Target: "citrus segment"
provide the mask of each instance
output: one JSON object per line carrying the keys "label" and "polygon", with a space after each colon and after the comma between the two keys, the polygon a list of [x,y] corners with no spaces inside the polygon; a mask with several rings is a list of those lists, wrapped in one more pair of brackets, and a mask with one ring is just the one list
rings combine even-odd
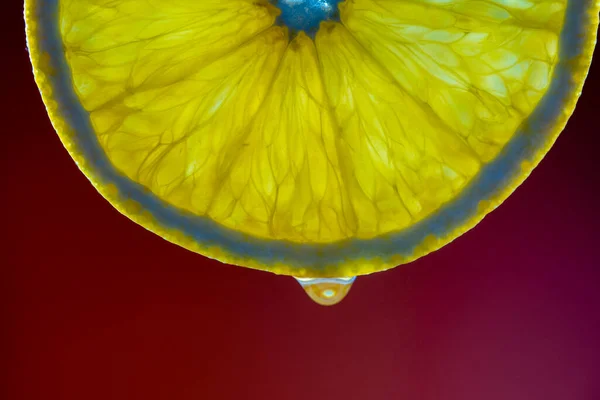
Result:
{"label": "citrus segment", "polygon": [[[206,1],[178,0],[173,1],[105,0],[60,0],[60,28],[66,57],[71,69],[75,88],[82,104],[90,112],[102,106],[106,107],[122,105],[126,97],[132,94],[165,88],[174,83],[184,82],[201,68],[238,47],[272,25],[278,13],[276,9],[265,1],[235,0],[228,1],[210,0]],[[153,97],[161,99],[160,91]],[[150,93],[146,98],[151,101]]]}
{"label": "citrus segment", "polygon": [[336,119],[339,123],[340,137],[338,148],[349,194],[358,222],[357,237],[369,237],[403,228],[417,221],[454,196],[479,169],[478,157],[463,140],[450,131],[399,86],[385,69],[373,59],[341,24],[333,23],[324,27],[317,36],[316,40],[328,94]]}
{"label": "citrus segment", "polygon": [[205,213],[213,199],[224,170],[234,161],[236,153],[243,144],[240,137],[249,127],[265,97],[287,43],[285,33],[281,28],[273,27],[259,35],[238,49],[199,69],[182,80],[160,88],[127,92],[116,102],[90,110],[90,116],[101,144],[113,164],[129,177],[151,189],[155,194],[179,207],[201,213]]}
{"label": "citrus segment", "polygon": [[355,215],[349,206],[350,201],[343,184],[337,150],[338,137],[321,81],[317,56],[313,41],[301,32],[289,44],[269,89],[269,93],[252,123],[238,137],[238,148],[222,154],[231,163],[216,173],[219,188],[207,212],[210,217],[229,227],[264,237],[272,237],[303,241],[329,241],[351,236],[356,229]]}
{"label": "citrus segment", "polygon": [[527,12],[535,4],[520,2],[506,2],[502,7],[497,4],[476,1],[422,2],[383,0],[352,0],[341,5],[341,19],[364,48],[387,69],[402,88],[416,98],[429,112],[430,118],[438,118],[449,129],[464,139],[483,162],[494,158],[537,104],[549,86],[554,66],[557,62],[558,33],[562,24],[566,1],[538,1],[538,8],[552,11],[551,15],[536,19],[531,27]]}

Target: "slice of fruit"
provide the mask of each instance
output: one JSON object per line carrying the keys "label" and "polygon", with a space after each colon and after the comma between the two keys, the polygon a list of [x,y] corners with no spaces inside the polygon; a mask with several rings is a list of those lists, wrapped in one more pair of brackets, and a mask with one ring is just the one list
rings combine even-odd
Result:
{"label": "slice of fruit", "polygon": [[548,151],[572,112],[586,76],[596,39],[599,6],[595,0],[353,0],[339,1],[193,0],[27,0],[26,7],[28,41],[36,79],[56,130],[75,161],[103,196],[128,217],[174,243],[221,261],[298,277],[344,277],[380,271],[416,259],[452,241],[501,203],[526,177]]}

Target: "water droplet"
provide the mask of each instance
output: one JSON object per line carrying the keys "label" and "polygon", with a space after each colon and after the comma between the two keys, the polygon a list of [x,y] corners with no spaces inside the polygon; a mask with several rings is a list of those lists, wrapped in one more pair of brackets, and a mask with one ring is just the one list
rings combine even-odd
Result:
{"label": "water droplet", "polygon": [[326,306],[335,305],[345,298],[356,278],[357,277],[350,277],[346,278],[295,278],[300,284],[311,299],[321,305]]}

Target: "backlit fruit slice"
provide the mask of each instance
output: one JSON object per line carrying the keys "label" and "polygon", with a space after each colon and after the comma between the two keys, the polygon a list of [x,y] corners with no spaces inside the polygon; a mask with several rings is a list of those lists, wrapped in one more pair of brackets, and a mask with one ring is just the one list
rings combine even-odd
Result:
{"label": "backlit fruit slice", "polygon": [[384,270],[428,254],[466,231],[497,206],[527,177],[556,139],[571,114],[586,77],[596,39],[598,8],[597,0],[344,0],[276,0],[27,0],[26,7],[28,41],[36,78],[52,121],[69,152],[92,183],[120,212],[170,241],[197,252],[233,264],[301,277],[347,277]]}

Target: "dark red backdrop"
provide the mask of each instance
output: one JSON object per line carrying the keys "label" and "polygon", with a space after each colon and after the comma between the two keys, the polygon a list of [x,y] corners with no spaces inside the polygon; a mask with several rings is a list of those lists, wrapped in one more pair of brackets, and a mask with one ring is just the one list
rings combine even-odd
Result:
{"label": "dark red backdrop", "polygon": [[30,72],[24,41],[20,0],[3,2],[2,49],[2,136],[0,159],[2,222],[0,269],[1,364],[0,395],[2,399],[88,400],[99,399],[325,399],[590,400],[600,398],[600,311],[600,263],[597,256],[600,215],[598,204],[598,94],[600,90],[600,65],[596,62],[574,117],[552,151],[524,185],[507,202],[473,230],[445,248],[408,266],[358,279],[348,298],[339,306],[324,309],[310,302],[293,279],[219,264],[171,245],[125,219],[100,197],[74,165],[51,128]]}

